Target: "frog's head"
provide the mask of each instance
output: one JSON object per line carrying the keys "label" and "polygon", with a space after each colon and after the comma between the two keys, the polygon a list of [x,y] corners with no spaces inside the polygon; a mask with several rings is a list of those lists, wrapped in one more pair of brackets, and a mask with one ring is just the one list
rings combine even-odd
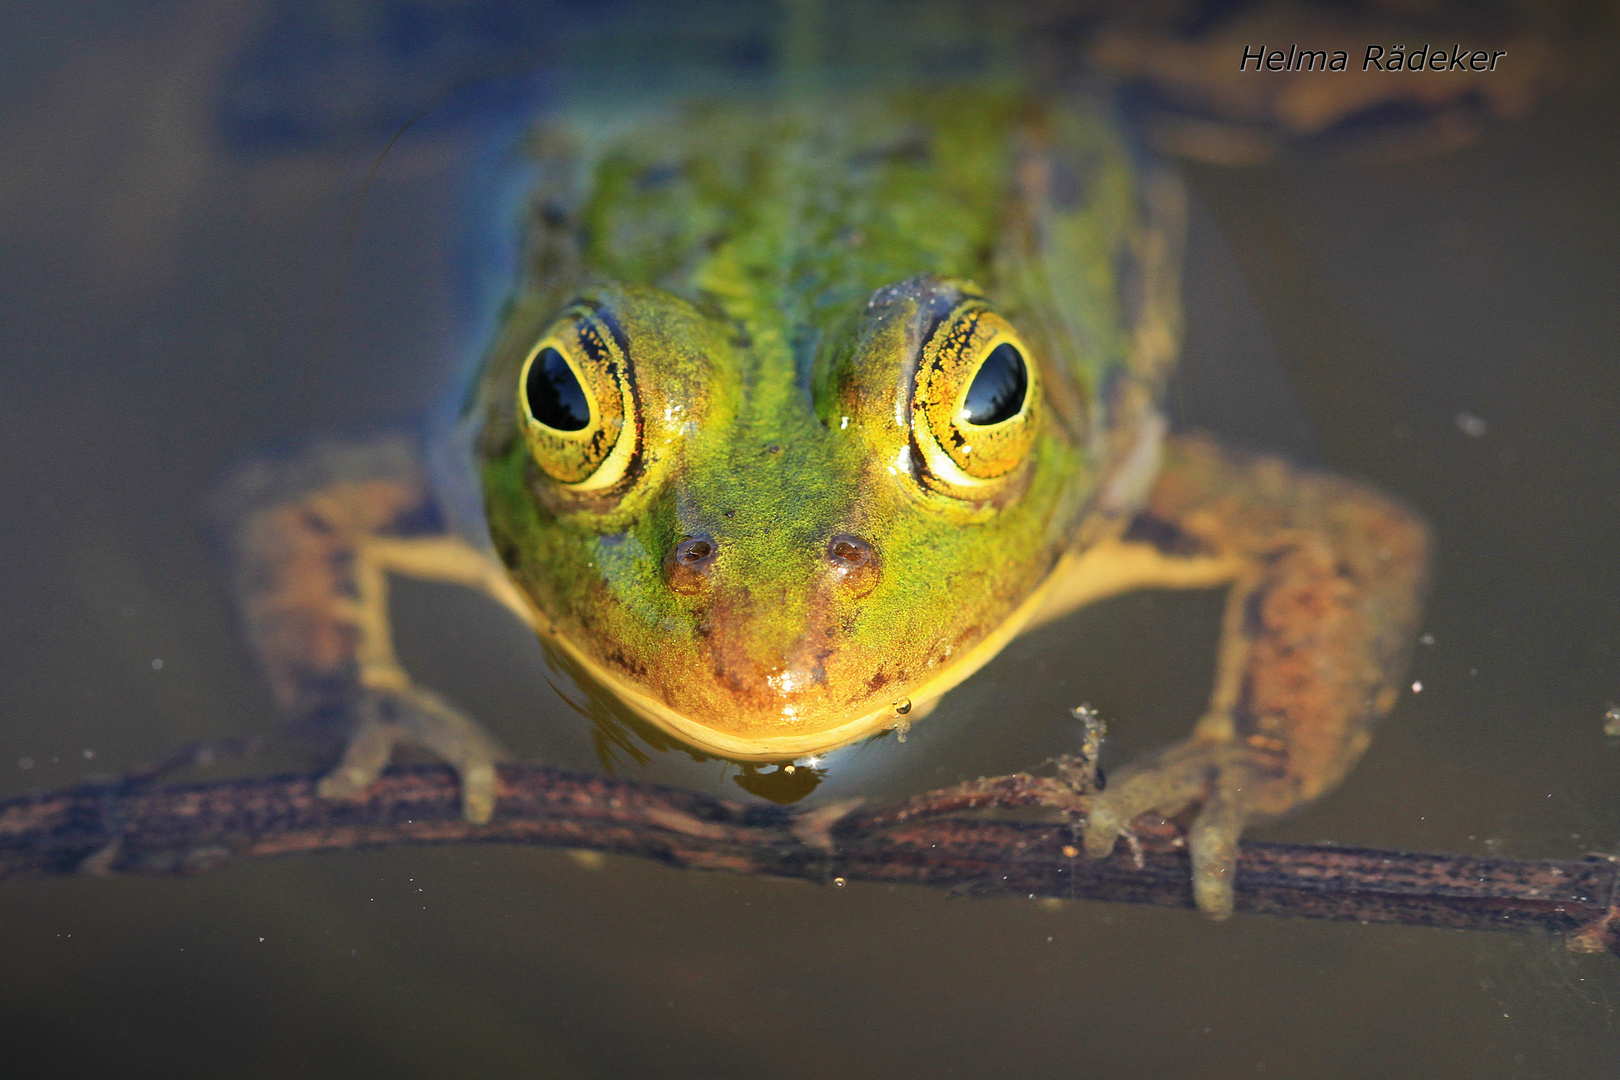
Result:
{"label": "frog's head", "polygon": [[[772,216],[807,180],[759,194],[693,251],[668,242],[684,221],[649,232],[647,210],[611,188],[606,164],[556,231],[577,230],[570,274],[519,299],[483,380],[484,482],[491,534],[502,558],[542,614],[543,636],[648,721],[700,749],[738,760],[783,760],[819,752],[893,725],[977,669],[1024,623],[1095,486],[1086,439],[1089,370],[1074,353],[1105,338],[1093,331],[1080,343],[1041,292],[1051,290],[1028,208],[1008,208],[1008,160],[983,178],[980,201],[963,200],[937,169],[887,174],[888,213],[876,215],[818,192],[834,221]],[[718,199],[658,203],[663,214],[710,215]],[[995,275],[998,290],[980,289],[962,269]],[[943,198],[960,212],[957,221],[927,216]],[[651,151],[635,168],[656,168],[663,158]],[[925,270],[895,280],[895,267]],[[954,244],[970,255],[942,259]]]}

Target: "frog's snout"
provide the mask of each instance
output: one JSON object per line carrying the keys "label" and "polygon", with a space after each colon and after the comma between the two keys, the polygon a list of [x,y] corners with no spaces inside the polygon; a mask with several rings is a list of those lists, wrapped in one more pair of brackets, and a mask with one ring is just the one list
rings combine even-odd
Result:
{"label": "frog's snout", "polygon": [[852,625],[851,603],[858,603],[876,588],[884,571],[880,551],[871,541],[852,532],[838,532],[819,540],[804,536],[796,559],[788,548],[768,557],[749,549],[750,538],[705,533],[686,535],[668,549],[661,565],[668,588],[694,601],[697,633],[717,690],[723,691],[724,713],[734,717],[753,715],[765,723],[787,716],[808,719],[822,711],[843,713],[844,705],[829,698],[829,665],[839,655]]}

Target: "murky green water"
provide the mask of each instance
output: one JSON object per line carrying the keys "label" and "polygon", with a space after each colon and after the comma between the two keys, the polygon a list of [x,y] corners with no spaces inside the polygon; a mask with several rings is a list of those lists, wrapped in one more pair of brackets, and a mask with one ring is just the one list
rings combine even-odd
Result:
{"label": "murky green water", "polygon": [[[1620,960],[1568,955],[1555,940],[1246,918],[1215,926],[1189,913],[1104,905],[952,900],[934,891],[731,879],[614,860],[593,871],[550,851],[465,847],[244,862],[189,880],[62,880],[0,888],[0,1057],[16,1075],[353,1076],[1604,1076],[1620,1072]],[[465,279],[457,262],[484,129],[451,119],[414,130],[387,155],[353,211],[393,120],[340,113],[303,132],[276,129],[274,85],[259,82],[284,11],[157,5],[10,10],[0,73],[0,545],[0,792],[61,785],[151,761],[185,740],[274,730],[272,706],[237,635],[204,511],[214,478],[247,449],[310,432],[391,424],[433,407],[465,349]],[[1423,509],[1438,533],[1436,584],[1408,695],[1343,790],[1260,837],[1559,858],[1620,848],[1620,745],[1602,733],[1604,707],[1620,698],[1620,304],[1620,115],[1613,92],[1584,92],[1461,153],[1404,163],[1187,171],[1197,201],[1188,271],[1188,360],[1174,399],[1175,417],[1373,479]],[[889,739],[843,790],[901,791],[1027,766],[1063,744],[1063,708],[1086,699],[1115,721],[1109,752],[1117,761],[1176,737],[1201,709],[1219,610],[1214,596],[1139,595],[1110,602],[1018,642],[899,745]],[[401,647],[412,669],[536,758],[594,767],[589,730],[548,685],[536,645],[482,602],[445,589],[401,588]],[[755,63],[757,11],[701,40],[718,63]],[[730,788],[717,767],[676,759],[626,773]],[[338,67],[305,77],[347,103],[369,75]]]}

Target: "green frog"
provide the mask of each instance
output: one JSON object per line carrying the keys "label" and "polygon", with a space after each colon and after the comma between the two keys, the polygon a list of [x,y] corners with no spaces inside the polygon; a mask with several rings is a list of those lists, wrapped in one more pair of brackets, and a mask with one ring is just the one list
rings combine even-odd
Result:
{"label": "green frog", "polygon": [[1392,703],[1419,615],[1428,536],[1412,512],[1367,486],[1168,431],[1159,403],[1179,344],[1178,262],[1184,198],[1175,178],[1132,143],[1106,102],[993,85],[689,103],[544,124],[528,140],[538,181],[526,204],[522,267],[453,435],[426,449],[405,438],[316,448],[295,461],[249,468],[236,487],[236,578],[249,632],[284,709],[353,725],[341,760],[320,786],[326,798],[359,798],[403,740],[426,748],[458,770],[469,821],[497,814],[499,748],[478,725],[402,669],[391,643],[387,583],[396,575],[463,584],[497,599],[575,670],[675,742],[731,762],[795,762],[916,721],[1018,634],[1100,598],[1139,588],[1228,588],[1213,695],[1188,739],[1113,774],[1084,825],[1085,852],[1103,857],[1139,815],[1196,809],[1190,832],[1196,904],[1215,918],[1231,913],[1237,841],[1246,824],[1282,814],[1339,783]]}

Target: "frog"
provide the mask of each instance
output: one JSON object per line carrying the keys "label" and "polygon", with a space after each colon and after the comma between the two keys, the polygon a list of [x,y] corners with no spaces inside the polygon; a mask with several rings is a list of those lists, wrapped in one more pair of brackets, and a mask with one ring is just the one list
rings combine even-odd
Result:
{"label": "frog", "polygon": [[546,118],[525,139],[535,179],[524,203],[520,265],[454,423],[433,439],[403,434],[322,445],[243,469],[227,500],[234,583],[248,635],[283,711],[347,728],[340,759],[318,786],[325,799],[361,799],[402,743],[424,748],[455,768],[468,821],[498,814],[500,744],[451,702],[411,677],[393,649],[388,589],[394,577],[450,583],[482,592],[532,630],[548,653],[673,744],[729,762],[793,764],[913,724],[1019,635],[1096,601],[1142,589],[1226,589],[1209,705],[1184,740],[1111,772],[1079,830],[1085,854],[1105,858],[1141,815],[1188,815],[1194,903],[1217,920],[1232,914],[1239,840],[1247,826],[1278,818],[1339,785],[1395,703],[1421,611],[1430,535],[1416,512],[1370,485],[1169,428],[1163,402],[1180,344],[1180,252],[1187,197],[1173,171],[1136,142],[1106,94],[1036,94],[1013,83],[707,99]]}

